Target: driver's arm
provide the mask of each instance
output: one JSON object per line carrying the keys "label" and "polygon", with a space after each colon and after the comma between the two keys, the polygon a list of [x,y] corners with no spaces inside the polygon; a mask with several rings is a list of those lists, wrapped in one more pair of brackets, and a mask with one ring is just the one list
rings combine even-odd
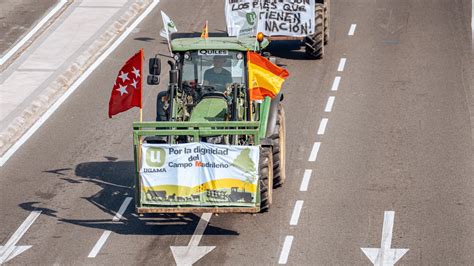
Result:
{"label": "driver's arm", "polygon": [[233,82],[233,80],[230,72],[229,71],[227,76],[226,74],[224,85],[225,83],[225,88],[228,88]]}

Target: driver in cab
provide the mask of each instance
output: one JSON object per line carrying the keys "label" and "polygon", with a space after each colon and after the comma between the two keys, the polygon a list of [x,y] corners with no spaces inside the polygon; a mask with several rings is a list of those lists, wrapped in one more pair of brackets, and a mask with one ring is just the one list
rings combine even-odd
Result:
{"label": "driver in cab", "polygon": [[223,68],[226,61],[226,58],[222,56],[213,56],[213,67],[205,71],[204,76],[204,80],[203,85],[213,86],[218,91],[224,92],[228,85],[232,83],[232,77],[231,73],[227,70]]}

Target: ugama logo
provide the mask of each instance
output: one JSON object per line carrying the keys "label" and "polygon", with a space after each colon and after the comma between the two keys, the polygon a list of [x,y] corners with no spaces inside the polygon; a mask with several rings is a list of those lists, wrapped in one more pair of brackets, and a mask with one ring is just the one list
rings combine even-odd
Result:
{"label": "ugama logo", "polygon": [[249,25],[253,26],[255,24],[257,16],[255,12],[248,12],[250,13],[246,13],[246,19]]}
{"label": "ugama logo", "polygon": [[146,162],[148,166],[153,167],[162,167],[164,164],[166,160],[166,154],[164,149],[163,148],[155,147],[149,147],[146,151]]}

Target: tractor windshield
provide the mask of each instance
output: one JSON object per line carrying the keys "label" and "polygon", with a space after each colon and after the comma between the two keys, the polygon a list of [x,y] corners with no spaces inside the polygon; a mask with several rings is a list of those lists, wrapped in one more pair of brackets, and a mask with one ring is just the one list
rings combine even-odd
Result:
{"label": "tractor windshield", "polygon": [[244,65],[244,57],[243,53],[238,51],[218,50],[200,50],[198,51],[194,51],[185,55],[184,60],[182,74],[182,80],[184,85],[198,85],[211,88],[217,91],[223,92],[228,88],[230,84],[237,83],[243,85],[245,84]]}

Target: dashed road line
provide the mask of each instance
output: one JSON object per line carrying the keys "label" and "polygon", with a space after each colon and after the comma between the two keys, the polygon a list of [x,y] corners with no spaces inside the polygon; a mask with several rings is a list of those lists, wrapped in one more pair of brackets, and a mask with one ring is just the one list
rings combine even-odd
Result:
{"label": "dashed road line", "polygon": [[312,149],[311,153],[308,160],[309,162],[313,162],[316,161],[316,160],[318,153],[321,143],[319,142],[315,142]]}
{"label": "dashed road line", "polygon": [[349,36],[353,36],[355,32],[357,24],[351,24],[348,34]]}
{"label": "dashed road line", "polygon": [[297,200],[294,207],[292,215],[290,221],[290,225],[297,225],[299,220],[300,215],[303,205],[304,201],[302,200]]}
{"label": "dashed road line", "polygon": [[291,248],[294,237],[291,235],[287,235],[285,238],[285,239],[281,253],[279,259],[279,264],[286,264],[288,260],[288,258]]}
{"label": "dashed road line", "polygon": [[311,169],[306,169],[304,173],[302,181],[300,187],[300,191],[304,192],[307,191],[309,183],[311,177],[312,171]]}
{"label": "dashed road line", "polygon": [[328,99],[325,109],[325,112],[331,112],[332,110],[333,105],[335,100],[335,96],[330,96]]}
{"label": "dashed road line", "polygon": [[346,58],[341,58],[339,63],[337,71],[340,72],[342,72],[344,69],[346,61]]}
{"label": "dashed road line", "polygon": [[331,91],[337,91],[341,80],[341,77],[340,76],[336,76],[333,82],[331,89]]}
{"label": "dashed road line", "polygon": [[317,134],[320,135],[324,135],[328,121],[328,118],[322,118],[321,120]]}
{"label": "dashed road line", "polygon": [[[107,230],[103,232],[103,233],[88,255],[88,258],[95,258],[100,251],[103,246],[106,242],[111,233],[111,231]],[[116,222],[122,219],[123,218],[123,214],[132,200],[132,197],[127,197],[124,201],[119,209],[119,210],[113,218],[112,221]]]}

